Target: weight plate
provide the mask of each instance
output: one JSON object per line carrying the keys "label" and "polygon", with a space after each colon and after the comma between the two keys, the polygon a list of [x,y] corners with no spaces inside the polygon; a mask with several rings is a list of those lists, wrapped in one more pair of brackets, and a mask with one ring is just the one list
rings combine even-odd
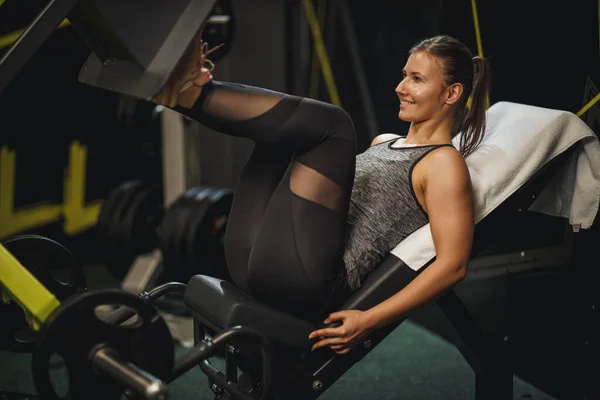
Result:
{"label": "weight plate", "polygon": [[149,252],[156,247],[156,227],[162,215],[162,195],[156,188],[141,186],[132,189],[128,195],[124,196],[121,205],[115,215],[112,225],[110,242],[113,244],[109,246],[115,252],[111,262],[106,265],[112,276],[119,280],[123,279],[138,255]]}
{"label": "weight plate", "polygon": [[[139,368],[164,381],[168,380],[174,365],[174,348],[170,332],[165,322],[153,307],[142,300],[136,295],[116,289],[90,291],[64,302],[50,317],[41,329],[36,349],[32,358],[33,381],[41,397],[45,399],[56,400],[60,399],[119,400],[126,389],[113,379],[96,372],[92,366],[94,350],[100,345],[114,349],[122,360],[133,364]],[[137,314],[134,324],[111,325],[100,318],[96,311],[113,306],[125,306]],[[57,393],[50,375],[50,362],[53,355],[61,356],[68,375],[68,394],[62,397]]]}
{"label": "weight plate", "polygon": [[130,247],[133,251],[135,256],[151,251],[156,247],[156,237],[155,230],[163,214],[163,208],[162,193],[155,188],[146,188],[138,194],[133,201],[129,209],[123,225],[123,237],[128,239],[130,243]]}
{"label": "weight plate", "polygon": [[114,271],[118,272],[127,266],[122,266],[128,262],[123,260],[123,256],[121,250],[120,242],[114,238],[114,233],[115,229],[113,220],[118,219],[117,215],[128,194],[135,188],[139,186],[141,182],[137,180],[124,182],[109,192],[106,199],[103,204],[96,227],[97,241],[97,246],[99,258],[113,276]]}
{"label": "weight plate", "polygon": [[184,240],[182,236],[189,221],[189,215],[199,198],[203,198],[202,193],[207,189],[201,186],[191,188],[185,191],[169,208],[157,229],[158,245],[162,253],[164,274],[164,279],[170,281],[175,281],[185,283],[189,280],[189,273],[185,272],[185,255],[183,252]]}
{"label": "weight plate", "polygon": [[119,279],[118,276],[124,276],[131,266],[133,259],[129,254],[129,243],[123,236],[122,226],[127,215],[128,209],[135,198],[144,188],[142,181],[131,181],[122,186],[123,193],[118,201],[114,206],[114,211],[109,222],[108,236],[106,240],[108,247],[112,252],[109,256],[112,262],[107,266],[115,278]]}
{"label": "weight plate", "polygon": [[130,188],[139,184],[139,181],[125,181],[117,187],[109,191],[106,198],[103,203],[96,225],[97,234],[99,243],[102,250],[108,249],[108,246],[106,242],[110,237],[110,228],[111,222],[114,218],[114,214],[125,193],[130,190]]}
{"label": "weight plate", "polygon": [[212,187],[199,187],[197,191],[195,191],[195,195],[192,195],[183,207],[180,215],[181,221],[175,233],[173,250],[177,253],[180,262],[176,271],[176,280],[180,282],[187,283],[193,274],[189,268],[189,261],[187,257],[187,233],[192,216],[196,210],[214,190]]}
{"label": "weight plate", "polygon": [[[43,285],[60,301],[67,299],[78,293],[85,291],[87,287],[85,276],[78,262],[71,252],[58,242],[39,235],[18,235],[2,242],[5,248]],[[0,348],[8,351],[28,353],[33,351],[35,347],[34,333],[26,322],[22,309],[14,303],[0,304],[0,318],[2,325],[0,332]]]}
{"label": "weight plate", "polygon": [[98,225],[98,233],[99,253],[102,261],[111,275],[116,279],[120,280],[124,278],[138,255],[149,252],[156,247],[156,227],[163,213],[162,194],[156,187],[149,186],[139,179],[125,182],[110,192],[107,198],[107,204],[103,208]]}
{"label": "weight plate", "polygon": [[204,220],[209,209],[213,203],[213,199],[217,191],[212,190],[210,195],[196,201],[193,209],[190,215],[189,221],[185,231],[181,237],[184,242],[186,269],[190,277],[200,269],[196,263],[195,256],[197,252],[195,246],[194,236],[198,230],[198,226]]}
{"label": "weight plate", "polygon": [[227,222],[233,199],[233,193],[230,189],[219,188],[209,197],[203,203],[203,207],[195,214],[190,223],[190,228],[187,233],[187,239],[188,257],[193,275],[198,274],[204,274],[229,281],[230,277],[226,265],[224,253],[224,236]]}
{"label": "weight plate", "polygon": [[213,203],[215,198],[219,196],[220,188],[208,187],[203,191],[202,195],[195,198],[188,215],[188,222],[181,234],[181,246],[180,250],[184,256],[185,264],[185,275],[186,283],[198,270],[198,268],[193,257],[194,253],[194,243],[190,240],[190,236],[192,236],[197,229],[198,222],[203,220]]}

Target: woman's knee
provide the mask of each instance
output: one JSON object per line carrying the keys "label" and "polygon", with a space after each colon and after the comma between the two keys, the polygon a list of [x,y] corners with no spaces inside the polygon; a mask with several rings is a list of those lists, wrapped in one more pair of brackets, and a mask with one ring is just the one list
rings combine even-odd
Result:
{"label": "woman's knee", "polygon": [[352,119],[348,113],[342,108],[333,104],[308,98],[304,98],[302,102],[302,108],[308,118],[312,121],[318,121],[326,127],[325,140],[329,137],[342,138],[354,142],[355,140],[355,128]]}
{"label": "woman's knee", "polygon": [[354,123],[350,115],[342,108],[337,106],[333,106],[332,110],[331,125],[331,136],[334,137],[343,139],[356,143],[356,135]]}

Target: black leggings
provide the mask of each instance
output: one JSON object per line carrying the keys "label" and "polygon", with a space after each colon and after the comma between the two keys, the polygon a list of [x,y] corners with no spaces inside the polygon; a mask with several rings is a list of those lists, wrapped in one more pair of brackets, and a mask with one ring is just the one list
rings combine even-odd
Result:
{"label": "black leggings", "polygon": [[213,81],[203,88],[202,94],[190,110],[177,106],[176,110],[210,128],[229,135],[251,138],[256,143],[236,187],[225,239],[225,250],[228,269],[235,284],[255,298],[302,318],[317,321],[340,304],[348,295],[344,277],[344,266],[342,258],[347,215],[355,169],[356,144],[354,126],[348,114],[340,108],[327,103],[244,85]]}

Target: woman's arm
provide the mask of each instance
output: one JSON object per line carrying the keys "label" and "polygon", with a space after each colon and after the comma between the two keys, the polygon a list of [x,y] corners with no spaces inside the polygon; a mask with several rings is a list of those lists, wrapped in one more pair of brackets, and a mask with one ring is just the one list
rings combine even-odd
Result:
{"label": "woman's arm", "polygon": [[420,185],[423,189],[425,202],[436,252],[436,260],[403,289],[383,302],[364,312],[355,310],[342,311],[331,314],[323,323],[328,324],[337,321],[343,321],[342,325],[336,328],[327,328],[315,331],[310,334],[309,339],[319,339],[312,349],[328,346],[334,351],[340,354],[347,353],[357,343],[362,340],[373,330],[389,324],[403,317],[408,313],[441,295],[465,277],[472,247],[474,228],[473,195],[469,172],[463,158],[454,148],[441,148],[427,157],[427,171]]}
{"label": "woman's arm", "polygon": [[436,260],[403,289],[395,295],[366,312],[372,328],[377,328],[388,324],[400,318],[410,311],[428,302],[442,294],[465,277],[471,252],[474,229],[473,195],[469,172],[463,157],[453,148],[443,148],[431,154],[427,171],[422,183],[426,208],[428,212],[431,231],[436,251]]}

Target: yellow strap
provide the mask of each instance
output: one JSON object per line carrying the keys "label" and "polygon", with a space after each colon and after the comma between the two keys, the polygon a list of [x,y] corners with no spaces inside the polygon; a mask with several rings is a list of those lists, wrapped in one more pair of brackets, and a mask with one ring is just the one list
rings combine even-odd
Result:
{"label": "yellow strap", "polygon": [[24,310],[30,325],[36,331],[40,329],[41,325],[56,308],[60,306],[60,302],[37,279],[12,256],[4,246],[0,244],[0,289],[3,301],[10,300],[15,302]]}
{"label": "yellow strap", "polygon": [[341,106],[341,102],[337,90],[331,69],[328,56],[324,45],[320,28],[316,14],[311,0],[305,0],[303,1],[308,22],[311,30],[316,51],[320,62],[323,75],[328,91],[332,103],[338,106]]}
{"label": "yellow strap", "polygon": [[591,108],[594,104],[600,100],[600,93],[597,95],[590,101],[580,110],[575,114],[580,117]]}
{"label": "yellow strap", "polygon": [[477,11],[476,0],[471,0],[472,12],[474,21],[474,25],[476,37],[477,47],[478,51],[478,55],[483,58],[483,49],[479,25],[478,15]]}
{"label": "yellow strap", "polygon": [[[481,58],[484,58],[483,48],[479,24],[479,20],[477,11],[476,0],[471,0],[472,12],[474,23],[478,53]],[[486,109],[490,107],[489,93],[486,96]],[[471,105],[472,100],[470,96],[467,102],[467,107],[468,109]]]}
{"label": "yellow strap", "polygon": [[[600,100],[600,93],[599,93],[576,113],[576,115],[580,117],[586,113],[592,106]],[[599,45],[600,43],[600,0],[598,0],[598,21],[599,41]]]}
{"label": "yellow strap", "polygon": [[2,6],[5,2],[7,0],[0,0],[0,7],[2,7]]}
{"label": "yellow strap", "polygon": [[[314,53],[312,58],[310,87],[309,94],[310,92],[310,97],[316,99],[319,94],[320,73],[319,62],[317,51],[315,45]],[[327,0],[320,0],[317,4],[317,11],[319,23],[320,28],[324,26],[327,6]]]}
{"label": "yellow strap", "polygon": [[[21,30],[14,31],[5,35],[0,36],[0,49],[2,49],[11,46],[19,37],[23,33],[25,29],[19,29]],[[59,25],[56,29],[60,29],[72,25],[67,19],[64,19]],[[0,6],[3,4],[0,2]],[[4,0],[0,0],[1,2]]]}

